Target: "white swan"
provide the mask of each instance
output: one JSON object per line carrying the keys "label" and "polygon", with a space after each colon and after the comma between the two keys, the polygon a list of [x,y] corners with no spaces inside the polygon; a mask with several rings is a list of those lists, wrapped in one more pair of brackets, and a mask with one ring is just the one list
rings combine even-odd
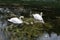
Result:
{"label": "white swan", "polygon": [[34,19],[38,20],[42,23],[44,23],[44,21],[42,17],[42,12],[39,14],[35,13],[37,14],[33,14]]}
{"label": "white swan", "polygon": [[8,21],[13,23],[16,24],[22,24],[23,22],[21,18],[20,19],[16,17],[9,19],[8,20]]}

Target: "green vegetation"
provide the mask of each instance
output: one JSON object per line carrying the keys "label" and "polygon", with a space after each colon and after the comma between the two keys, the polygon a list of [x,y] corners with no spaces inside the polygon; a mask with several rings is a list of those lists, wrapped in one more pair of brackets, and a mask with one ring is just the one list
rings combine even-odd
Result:
{"label": "green vegetation", "polygon": [[[56,18],[56,15],[57,17],[60,17],[59,13],[60,14],[60,12],[58,7],[60,7],[59,5],[59,2],[56,2],[56,3],[53,2],[51,3],[49,2],[49,5],[48,2],[45,2],[43,3],[43,2],[41,2],[42,3],[39,2],[36,4],[36,2],[33,3],[33,0],[32,3],[31,2],[24,2],[24,3],[28,3],[29,4],[30,3],[30,5],[33,5],[33,6],[36,5],[37,7],[38,5],[42,5],[42,8],[43,10],[40,9],[39,11],[42,11],[44,14],[43,18],[44,18],[45,24],[39,23],[39,22],[35,23],[35,20],[33,18],[30,17],[30,18],[24,18],[23,21],[25,22],[25,21],[28,22],[28,24],[24,23],[21,27],[17,25],[13,24],[7,26],[7,28],[4,31],[6,31],[6,33],[9,33],[10,36],[10,40],[34,40],[34,38],[35,38],[42,35],[45,31],[47,32],[50,34],[51,32],[54,32],[58,34],[60,34],[60,18]],[[14,13],[11,14],[5,14],[4,17],[6,20],[7,18],[15,17],[16,15],[14,15]],[[56,9],[48,9],[50,5],[53,8],[53,7],[56,7]],[[45,6],[47,6],[48,8],[44,9]],[[33,22],[33,24],[30,23]],[[39,4],[37,5],[37,4]],[[10,16],[12,16],[10,17]],[[4,20],[2,19],[2,20]],[[14,2],[14,1],[13,1]],[[21,2],[21,1],[20,2]],[[33,3],[33,4],[32,4]],[[39,3],[40,3],[40,4]],[[58,5],[57,4],[58,4]],[[40,6],[39,6],[40,7]],[[44,6],[44,7],[43,6]],[[58,8],[58,9],[57,9]],[[26,14],[27,15],[27,14]],[[14,16],[13,16],[14,15]]]}
{"label": "green vegetation", "polygon": [[[24,37],[28,38],[26,40],[30,40],[32,40],[40,35],[40,36],[45,32],[43,31],[47,31],[51,29],[52,29],[53,26],[49,23],[47,23],[43,24],[39,22],[35,23],[34,19],[32,18],[26,18],[23,20],[29,23],[30,24],[25,24],[25,23],[21,26],[23,27],[19,27],[13,24],[9,25],[6,29],[5,28],[6,32],[12,33],[10,34],[11,36],[10,40],[15,40],[13,39],[18,40],[25,40],[25,39],[24,38]],[[33,22],[33,24],[30,23]]]}

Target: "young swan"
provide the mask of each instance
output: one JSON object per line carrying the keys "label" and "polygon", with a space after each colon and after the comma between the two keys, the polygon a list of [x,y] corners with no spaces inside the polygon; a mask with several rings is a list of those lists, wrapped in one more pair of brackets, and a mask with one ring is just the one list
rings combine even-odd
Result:
{"label": "young swan", "polygon": [[42,12],[39,14],[35,13],[37,14],[32,14],[34,18],[35,19],[41,22],[42,23],[44,23],[44,21],[42,17]]}
{"label": "young swan", "polygon": [[22,24],[23,22],[20,16],[20,19],[16,17],[15,17],[13,18],[8,19],[8,21],[13,23],[16,24]]}

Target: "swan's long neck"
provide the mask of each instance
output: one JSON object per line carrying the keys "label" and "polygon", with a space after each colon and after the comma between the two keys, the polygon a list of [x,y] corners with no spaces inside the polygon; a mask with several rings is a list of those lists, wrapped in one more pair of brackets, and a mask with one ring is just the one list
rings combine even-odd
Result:
{"label": "swan's long neck", "polygon": [[25,18],[24,17],[24,16],[20,16],[19,19]]}
{"label": "swan's long neck", "polygon": [[7,20],[10,21],[10,19]]}
{"label": "swan's long neck", "polygon": [[21,17],[18,18],[21,19]]}
{"label": "swan's long neck", "polygon": [[43,12],[41,12],[40,14],[42,17],[43,13]]}

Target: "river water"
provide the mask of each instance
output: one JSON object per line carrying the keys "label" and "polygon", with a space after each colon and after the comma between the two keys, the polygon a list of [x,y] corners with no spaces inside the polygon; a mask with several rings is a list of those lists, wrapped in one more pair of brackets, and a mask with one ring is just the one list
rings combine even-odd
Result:
{"label": "river water", "polygon": [[[8,40],[8,37],[6,36],[8,34],[4,32],[4,30],[3,30],[7,26],[7,21],[3,19],[3,16],[2,15],[0,15],[0,40]],[[3,19],[3,20],[2,20]]]}
{"label": "river water", "polygon": [[44,33],[43,35],[37,38],[37,40],[60,40],[60,35],[58,35],[55,33],[51,33],[51,35],[50,37],[48,33]]}

